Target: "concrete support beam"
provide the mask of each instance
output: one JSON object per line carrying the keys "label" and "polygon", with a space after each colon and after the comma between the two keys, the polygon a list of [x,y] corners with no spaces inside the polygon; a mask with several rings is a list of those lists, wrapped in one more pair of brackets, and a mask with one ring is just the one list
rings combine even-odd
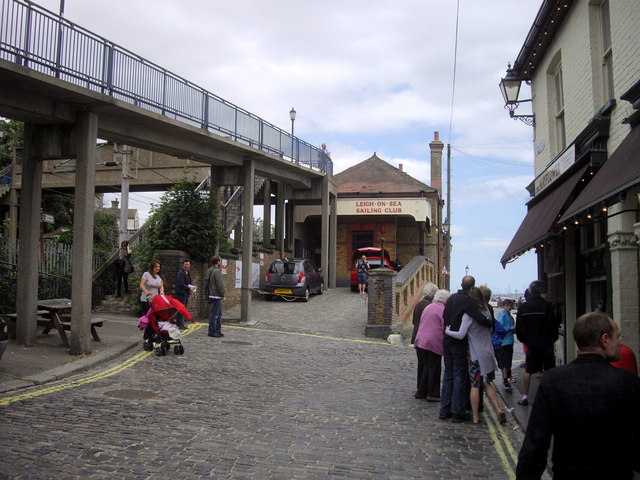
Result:
{"label": "concrete support beam", "polygon": [[24,149],[23,168],[25,172],[22,185],[19,226],[20,238],[20,247],[17,278],[17,292],[16,305],[17,313],[16,336],[16,343],[20,345],[31,346],[35,343],[37,326],[38,274],[39,239],[41,206],[42,163],[35,158],[42,154],[37,142],[49,134],[47,127],[26,123],[24,129]]}
{"label": "concrete support beam", "polygon": [[264,193],[263,202],[263,228],[262,237],[263,247],[268,247],[271,243],[271,182],[267,178],[263,186],[263,195]]}
{"label": "concrete support beam", "polygon": [[95,202],[95,166],[98,119],[96,114],[89,112],[81,112],[78,116],[74,137],[75,149],[77,157],[76,166],[74,207],[73,232],[72,293],[72,310],[70,346],[72,354],[85,354],[91,352],[91,313],[93,234]]}
{"label": "concrete support beam", "polygon": [[241,298],[241,322],[249,322],[251,319],[251,296],[252,290],[251,286],[252,256],[253,245],[252,238],[254,197],[255,193],[254,182],[255,169],[253,160],[245,160],[244,164],[245,174],[243,200],[242,269]]}
{"label": "concrete support beam", "polygon": [[328,282],[328,288],[336,288],[336,278],[337,274],[336,270],[337,262],[337,196],[334,194],[330,196],[331,200],[330,205],[330,218],[329,251],[329,271],[326,275],[324,280]]}
{"label": "concrete support beam", "polygon": [[277,186],[276,203],[276,227],[275,225],[276,248],[280,253],[281,258],[285,258],[284,246],[284,242],[285,200],[285,187],[282,182],[278,182]]}
{"label": "concrete support beam", "polygon": [[325,177],[322,182],[321,203],[321,267],[326,280],[326,276],[329,271],[329,252],[331,249],[329,244],[330,216],[330,196],[328,179]]}

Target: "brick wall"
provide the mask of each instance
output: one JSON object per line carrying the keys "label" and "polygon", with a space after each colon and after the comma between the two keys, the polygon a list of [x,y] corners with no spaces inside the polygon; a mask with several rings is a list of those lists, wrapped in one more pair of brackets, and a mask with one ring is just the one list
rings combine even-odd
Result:
{"label": "brick wall", "polygon": [[[204,279],[209,267],[208,262],[196,262],[192,260],[190,271],[193,283],[199,289],[189,297],[188,308],[194,319],[205,320],[208,316],[208,303],[204,293]],[[165,278],[165,290],[167,294],[175,295],[175,286],[177,273],[182,266],[183,259],[189,257],[186,252],[175,250],[162,250],[155,252],[156,258],[161,262],[163,274]],[[236,271],[236,262],[242,259],[241,255],[237,255],[225,253],[219,253],[220,258],[227,263],[227,273],[222,275],[227,294],[223,305],[223,309],[231,309],[237,307],[240,303],[241,289],[235,287]],[[260,287],[264,287],[264,278],[266,271],[271,263],[277,257],[277,252],[273,250],[261,249],[252,253],[252,263],[260,263],[262,254],[263,263],[260,267]],[[254,290],[251,297],[255,300],[261,300],[262,296],[258,291]]]}

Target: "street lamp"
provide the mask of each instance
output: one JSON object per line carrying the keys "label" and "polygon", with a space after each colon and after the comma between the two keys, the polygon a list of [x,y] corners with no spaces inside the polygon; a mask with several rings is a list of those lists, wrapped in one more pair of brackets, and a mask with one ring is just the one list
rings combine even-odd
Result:
{"label": "street lamp", "polygon": [[535,120],[534,115],[516,115],[515,111],[518,107],[520,103],[533,101],[530,99],[526,99],[522,100],[518,98],[519,96],[521,85],[523,80],[515,75],[515,74],[508,63],[507,76],[501,79],[499,86],[505,102],[505,108],[509,110],[510,117],[514,119],[518,119],[530,126],[535,126]]}
{"label": "street lamp", "polygon": [[[294,108],[292,107],[290,111],[290,116],[292,128],[291,126],[291,153],[292,161],[294,158],[294,124],[296,117],[296,112]],[[298,163],[298,161],[295,162]]]}
{"label": "street lamp", "polygon": [[470,266],[466,265],[465,270],[465,276],[467,276],[469,271],[469,267]]}

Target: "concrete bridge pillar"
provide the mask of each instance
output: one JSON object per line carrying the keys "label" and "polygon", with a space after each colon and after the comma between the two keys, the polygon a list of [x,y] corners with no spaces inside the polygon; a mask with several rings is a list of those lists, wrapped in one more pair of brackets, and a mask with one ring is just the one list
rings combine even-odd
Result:
{"label": "concrete bridge pillar", "polygon": [[336,276],[337,254],[337,199],[336,195],[331,195],[330,209],[329,248],[329,271],[326,275],[325,278],[328,283],[328,288],[336,288]]}
{"label": "concrete bridge pillar", "polygon": [[72,299],[72,313],[70,345],[72,354],[85,354],[91,352],[91,336],[90,332],[91,324],[92,268],[94,219],[95,201],[96,141],[97,137],[98,117],[95,113],[85,112],[78,113],[78,119],[74,131],[74,148],[76,155],[76,165],[73,228]]}
{"label": "concrete bridge pillar", "polygon": [[269,179],[266,179],[263,186],[263,206],[263,222],[262,243],[263,247],[268,248],[271,244],[271,183]]}
{"label": "concrete bridge pillar", "polygon": [[321,202],[321,267],[326,283],[328,280],[327,276],[329,272],[329,250],[336,250],[330,248],[329,240],[330,224],[329,220],[330,216],[330,202],[329,181],[325,176],[322,181]]}
{"label": "concrete bridge pillar", "polygon": [[255,166],[253,160],[245,160],[244,165],[244,181],[243,204],[242,267],[241,302],[241,322],[247,322],[251,320],[251,295],[252,291],[251,284],[252,262],[253,238],[253,213],[255,189],[254,184]]}
{"label": "concrete bridge pillar", "polygon": [[39,238],[41,206],[42,171],[42,159],[46,144],[51,135],[50,126],[44,126],[25,123],[24,132],[23,170],[24,174],[22,181],[20,214],[19,219],[20,246],[17,279],[17,291],[16,306],[17,310],[16,339],[18,345],[31,346],[35,343],[37,324],[38,274]]}
{"label": "concrete bridge pillar", "polygon": [[276,207],[276,218],[275,220],[276,224],[275,228],[276,244],[276,250],[278,250],[281,258],[285,257],[284,244],[284,234],[285,192],[285,185],[281,182],[277,182]]}

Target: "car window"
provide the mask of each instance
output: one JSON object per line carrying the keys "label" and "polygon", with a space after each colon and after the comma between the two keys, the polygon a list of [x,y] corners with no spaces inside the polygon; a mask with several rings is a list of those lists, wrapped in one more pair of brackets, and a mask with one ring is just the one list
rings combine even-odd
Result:
{"label": "car window", "polygon": [[290,274],[299,273],[300,269],[299,263],[291,262],[275,262],[271,264],[269,271],[270,273],[283,274]]}

